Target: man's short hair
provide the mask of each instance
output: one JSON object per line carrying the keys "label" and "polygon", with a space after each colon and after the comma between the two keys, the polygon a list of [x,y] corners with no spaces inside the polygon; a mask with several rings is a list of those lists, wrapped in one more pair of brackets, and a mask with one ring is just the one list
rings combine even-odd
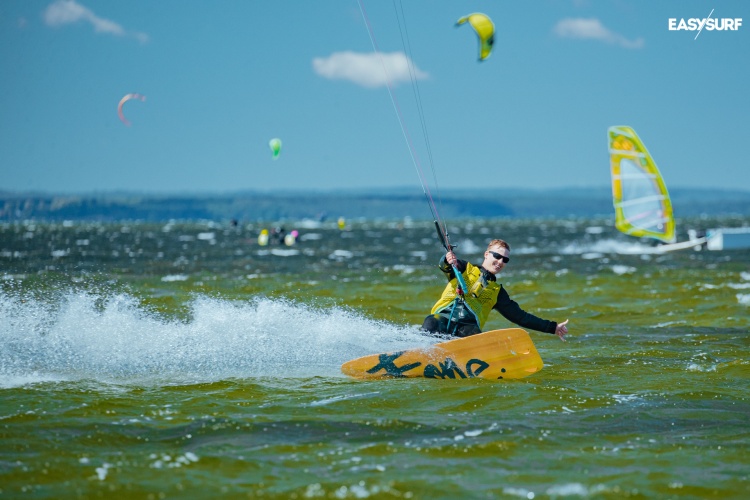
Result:
{"label": "man's short hair", "polygon": [[505,241],[501,239],[494,239],[490,241],[488,245],[487,250],[494,246],[499,246],[508,249],[510,252],[511,248],[510,245]]}

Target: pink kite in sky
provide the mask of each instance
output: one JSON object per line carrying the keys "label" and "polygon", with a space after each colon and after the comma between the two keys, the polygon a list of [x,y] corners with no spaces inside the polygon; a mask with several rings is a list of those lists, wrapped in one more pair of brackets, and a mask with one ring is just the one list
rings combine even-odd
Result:
{"label": "pink kite in sky", "polygon": [[120,119],[125,125],[130,126],[131,124],[125,117],[123,113],[123,105],[129,100],[134,99],[138,99],[142,101],[146,101],[146,96],[141,95],[136,93],[131,93],[124,96],[120,101],[118,107],[118,114]]}

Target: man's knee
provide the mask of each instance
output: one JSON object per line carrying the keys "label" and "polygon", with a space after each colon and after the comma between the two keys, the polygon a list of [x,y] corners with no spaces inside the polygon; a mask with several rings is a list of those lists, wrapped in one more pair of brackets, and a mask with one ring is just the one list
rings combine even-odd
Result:
{"label": "man's knee", "polygon": [[458,337],[466,337],[474,335],[481,333],[481,329],[476,325],[467,325],[462,326],[457,329],[454,335]]}
{"label": "man's knee", "polygon": [[434,315],[428,315],[423,322],[422,329],[428,332],[435,333],[440,332],[440,323],[438,318]]}

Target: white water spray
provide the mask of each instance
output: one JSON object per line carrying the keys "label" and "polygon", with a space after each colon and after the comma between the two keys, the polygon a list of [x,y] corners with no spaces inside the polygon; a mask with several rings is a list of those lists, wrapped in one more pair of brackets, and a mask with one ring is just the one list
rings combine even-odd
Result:
{"label": "white water spray", "polygon": [[221,380],[226,378],[340,376],[340,365],[349,359],[378,352],[392,351],[429,344],[431,339],[420,334],[416,326],[397,325],[368,318],[360,313],[340,307],[320,309],[286,300],[262,298],[241,302],[198,296],[190,304],[190,322],[167,319],[143,309],[136,298],[129,295],[118,295],[107,299],[89,294],[70,291],[57,301],[24,300],[0,294],[0,386],[8,387],[37,381],[60,380],[89,380],[107,382],[145,384],[178,384]]}

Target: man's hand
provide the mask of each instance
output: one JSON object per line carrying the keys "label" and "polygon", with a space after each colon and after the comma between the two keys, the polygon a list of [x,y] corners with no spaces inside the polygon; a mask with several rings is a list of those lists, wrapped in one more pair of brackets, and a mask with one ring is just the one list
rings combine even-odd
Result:
{"label": "man's hand", "polygon": [[455,266],[457,263],[457,259],[455,255],[452,251],[449,251],[446,255],[446,260],[451,266]]}
{"label": "man's hand", "polygon": [[569,320],[567,318],[564,322],[560,323],[558,323],[555,331],[555,335],[557,335],[564,343],[565,339],[564,336],[568,333],[568,329],[566,325],[567,324]]}

